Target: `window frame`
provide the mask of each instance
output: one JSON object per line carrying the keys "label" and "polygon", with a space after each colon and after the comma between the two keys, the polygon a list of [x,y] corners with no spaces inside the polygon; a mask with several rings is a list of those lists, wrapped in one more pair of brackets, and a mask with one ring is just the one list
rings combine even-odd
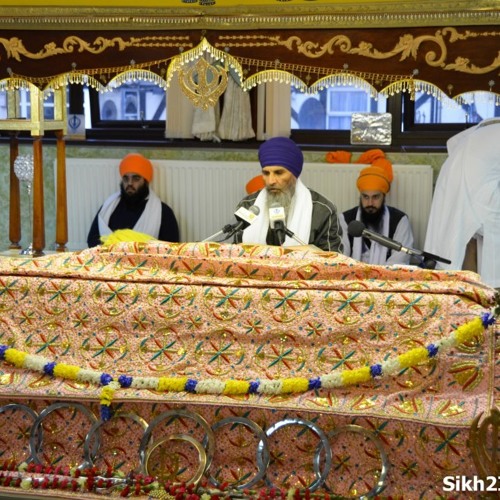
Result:
{"label": "window frame", "polygon": [[[104,120],[100,119],[99,94],[97,90],[89,88],[90,96],[91,128],[86,130],[86,140],[96,142],[109,143],[158,144],[183,147],[190,144],[211,148],[215,147],[222,149],[227,147],[236,148],[258,147],[261,141],[255,139],[237,143],[230,141],[215,143],[209,141],[201,143],[198,139],[166,139],[165,134],[166,126],[164,120]],[[384,145],[385,151],[442,151],[446,152],[446,143],[452,136],[477,123],[463,124],[450,123],[444,124],[414,124],[415,104],[408,93],[397,93],[387,98],[387,112],[392,114],[392,145]],[[350,140],[350,130],[290,129],[290,137],[306,150],[330,150],[334,149],[355,150],[366,150],[376,146],[370,145],[351,145]],[[257,106],[253,98],[253,119],[256,120]]]}
{"label": "window frame", "polygon": [[[387,97],[387,112],[392,115],[392,140],[391,145],[383,145],[385,151],[400,151],[407,152],[412,150],[419,151],[425,150],[432,151],[446,151],[447,140],[460,131],[475,125],[477,123],[465,124],[414,124],[414,118],[415,106],[408,93],[400,93]],[[292,129],[291,138],[299,144],[322,149],[366,150],[377,146],[371,145],[350,144],[350,131],[325,131]]]}
{"label": "window frame", "polygon": [[86,130],[86,137],[90,140],[100,140],[104,141],[109,140],[129,141],[134,142],[147,142],[153,140],[165,140],[165,120],[105,120],[101,119],[99,98],[101,94],[96,89],[89,87],[89,97],[91,118],[90,120],[92,127]]}

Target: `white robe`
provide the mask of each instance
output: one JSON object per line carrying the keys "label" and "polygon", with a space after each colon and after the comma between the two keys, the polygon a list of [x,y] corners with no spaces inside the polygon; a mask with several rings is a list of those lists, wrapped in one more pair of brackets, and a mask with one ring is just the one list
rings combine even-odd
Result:
{"label": "white robe", "polygon": [[500,119],[495,118],[487,120],[450,138],[447,144],[449,156],[442,166],[436,183],[426,235],[424,250],[452,261],[450,265],[438,263],[438,267],[446,269],[462,269],[466,246],[470,239],[474,237],[478,238],[478,272],[484,282],[496,288],[500,287]]}
{"label": "white robe", "polygon": [[[378,265],[409,264],[411,257],[407,253],[392,251],[388,259],[388,248],[372,240],[370,247],[363,252],[362,243],[363,238],[359,237],[353,238],[353,248],[351,249],[350,241],[348,233],[348,226],[345,220],[343,213],[339,214],[339,220],[343,233],[343,253],[357,260],[368,263]],[[408,217],[404,216],[399,222],[392,239],[407,248],[412,248],[414,239],[412,229]],[[384,213],[382,223],[382,231],[379,233],[387,237],[389,236],[389,209],[384,205]],[[356,220],[361,220],[361,210],[358,208]]]}

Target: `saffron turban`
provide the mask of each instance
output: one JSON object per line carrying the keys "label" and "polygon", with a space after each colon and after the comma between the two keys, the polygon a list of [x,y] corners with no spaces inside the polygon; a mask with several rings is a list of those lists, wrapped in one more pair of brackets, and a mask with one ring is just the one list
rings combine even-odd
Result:
{"label": "saffron turban", "polygon": [[260,146],[258,154],[259,160],[262,168],[269,166],[280,166],[285,168],[291,172],[296,178],[298,178],[302,170],[304,160],[302,152],[295,142],[288,138],[284,137],[276,137],[267,140]]}
{"label": "saffron turban", "polygon": [[357,187],[360,192],[369,191],[378,191],[386,194],[389,192],[393,178],[392,165],[387,161],[388,165],[372,165],[365,168],[360,171],[357,181]]}
{"label": "saffron turban", "polygon": [[146,158],[140,154],[136,153],[130,153],[123,158],[120,164],[119,168],[120,176],[122,177],[127,174],[136,174],[142,176],[148,183],[152,181],[153,175],[153,167],[151,162]]}

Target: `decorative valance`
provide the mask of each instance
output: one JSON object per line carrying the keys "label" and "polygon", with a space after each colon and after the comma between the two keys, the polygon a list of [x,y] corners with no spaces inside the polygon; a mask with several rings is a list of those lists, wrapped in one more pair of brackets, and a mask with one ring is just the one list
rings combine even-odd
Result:
{"label": "decorative valance", "polygon": [[7,31],[0,31],[0,78],[28,82],[42,89],[52,88],[69,83],[89,84],[99,89],[123,83],[123,79],[146,79],[167,87],[172,77],[187,70],[188,64],[197,63],[208,54],[215,60],[211,67],[197,68],[196,72],[223,70],[230,73],[245,90],[268,81],[285,81],[305,92],[313,92],[332,85],[352,85],[364,87],[373,94],[381,93],[388,95],[398,92],[421,90],[438,95],[442,93],[454,99],[473,90],[499,93],[500,43],[500,30],[494,26],[451,26],[446,27],[323,29],[280,29],[236,31],[182,31],[162,30],[132,31]]}

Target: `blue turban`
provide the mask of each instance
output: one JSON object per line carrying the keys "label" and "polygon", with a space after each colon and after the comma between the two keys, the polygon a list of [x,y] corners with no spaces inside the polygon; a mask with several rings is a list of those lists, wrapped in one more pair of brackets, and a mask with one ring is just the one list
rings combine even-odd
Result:
{"label": "blue turban", "polygon": [[288,138],[284,137],[275,137],[266,141],[260,146],[258,154],[259,160],[262,168],[268,166],[280,166],[285,168],[291,172],[296,178],[298,178],[302,170],[304,160],[302,152],[295,142]]}

